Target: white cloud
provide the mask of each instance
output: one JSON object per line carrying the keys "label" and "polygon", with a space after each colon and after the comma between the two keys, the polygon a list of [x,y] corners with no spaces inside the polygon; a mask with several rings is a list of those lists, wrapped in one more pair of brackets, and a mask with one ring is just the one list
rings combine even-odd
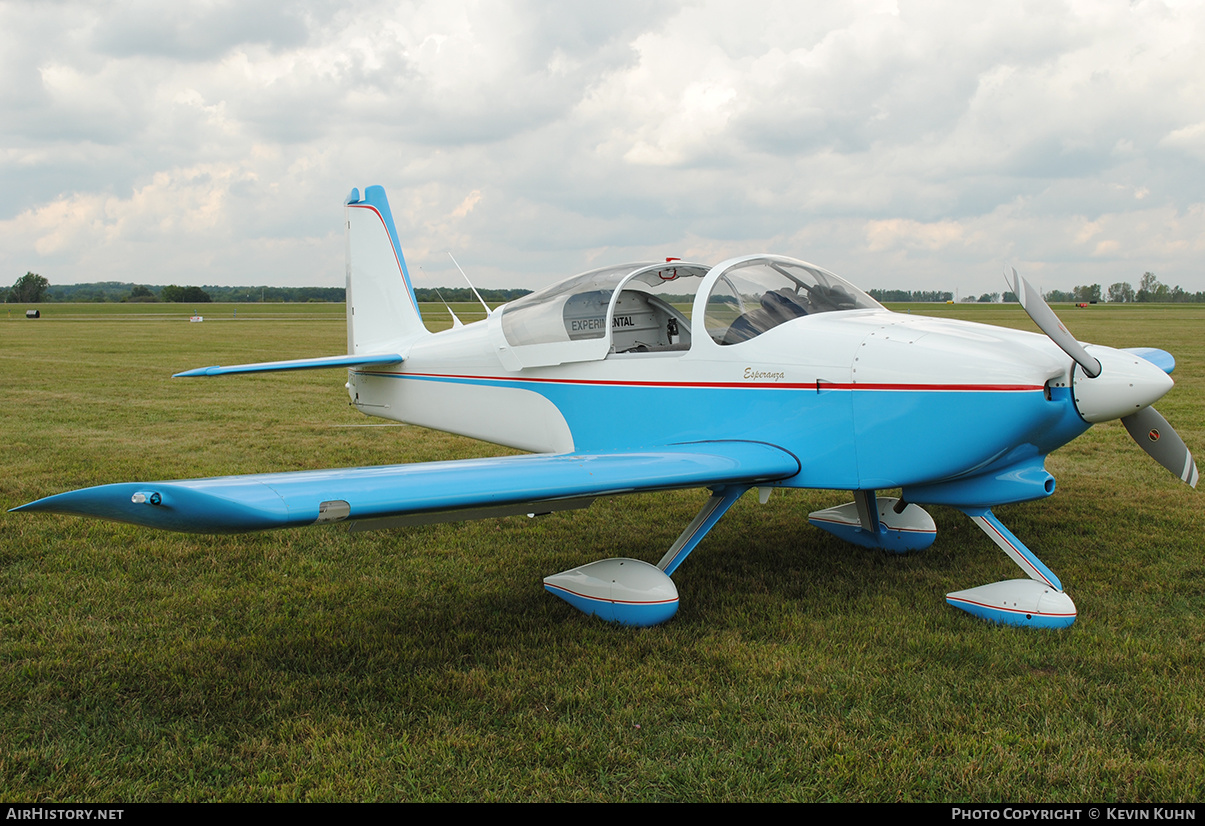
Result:
{"label": "white cloud", "polygon": [[888,220],[869,221],[866,226],[866,234],[869,250],[874,251],[884,250],[900,247],[937,251],[949,245],[962,242],[964,235],[963,227],[956,221],[942,221],[931,223],[924,223],[901,219],[886,219]]}
{"label": "white cloud", "polygon": [[965,277],[965,291],[997,290],[999,262],[1006,255],[1046,274],[1046,288],[1122,280],[1152,268],[1167,282],[1205,290],[1199,267],[1205,125],[1205,12],[1196,4],[1139,3],[993,4],[868,0],[806,9],[792,2],[619,3],[605,7],[464,1],[355,4],[317,0],[296,4],[196,2],[165,6],[0,3],[0,262],[12,272],[40,271],[55,283],[111,278],[184,283],[341,283],[339,204],[351,186],[386,184],[412,268],[430,282],[459,283],[445,253],[451,249],[484,286],[532,286],[606,260],[682,253],[709,258],[766,249],[814,260],[871,287],[932,288]]}

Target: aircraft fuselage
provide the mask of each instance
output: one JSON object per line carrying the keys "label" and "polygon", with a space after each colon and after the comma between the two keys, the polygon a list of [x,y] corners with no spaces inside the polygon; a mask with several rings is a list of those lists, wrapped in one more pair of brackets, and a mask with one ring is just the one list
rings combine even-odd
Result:
{"label": "aircraft fuselage", "polygon": [[807,458],[802,472],[784,486],[835,489],[895,488],[980,473],[1042,455],[1081,434],[1089,425],[1078,416],[1068,390],[1070,363],[1044,336],[965,322],[918,317],[881,310],[855,310],[796,318],[736,346],[722,346],[696,327],[690,350],[642,353],[611,353],[599,360],[506,370],[489,335],[492,319],[438,333],[415,343],[397,369],[352,370],[349,387],[355,405],[366,414],[430,427],[535,452],[622,450],[713,439],[719,429],[729,438],[769,442]]}

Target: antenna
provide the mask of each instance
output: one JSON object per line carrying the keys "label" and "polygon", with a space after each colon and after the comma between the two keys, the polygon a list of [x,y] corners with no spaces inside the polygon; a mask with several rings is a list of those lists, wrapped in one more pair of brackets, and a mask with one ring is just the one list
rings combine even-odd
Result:
{"label": "antenna", "polygon": [[[443,297],[437,288],[433,288],[439,299],[444,305],[451,317],[452,321],[452,329],[453,329],[463,326],[463,324],[458,318],[448,303]],[[419,270],[422,271],[425,278],[425,270],[422,265],[419,265]]]}
{"label": "antenna", "polygon": [[464,326],[445,299],[443,299],[442,295],[436,287],[435,290],[437,295],[444,304],[450,315],[453,323],[453,329]]}
{"label": "antenna", "polygon": [[474,294],[485,310],[487,318],[491,315],[492,312],[486,303],[472,284],[467,275],[455,259],[451,252],[448,252],[449,256],[468,284]]}

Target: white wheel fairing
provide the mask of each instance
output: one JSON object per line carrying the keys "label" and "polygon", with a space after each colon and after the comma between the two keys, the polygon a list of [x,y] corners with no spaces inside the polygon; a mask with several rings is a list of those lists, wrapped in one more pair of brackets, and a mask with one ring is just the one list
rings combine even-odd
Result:
{"label": "white wheel fairing", "polygon": [[1077,613],[1074,603],[1066,593],[1048,584],[1027,579],[1003,581],[947,594],[948,603],[975,616],[1006,625],[1052,628],[1064,628],[1074,623]]}
{"label": "white wheel fairing", "polygon": [[809,523],[838,537],[843,540],[862,547],[883,549],[895,553],[906,553],[922,550],[932,545],[936,538],[936,524],[929,513],[916,504],[908,504],[901,513],[896,513],[895,508],[899,500],[893,497],[877,497],[876,502],[881,530],[877,535],[862,528],[855,502],[809,513]]}
{"label": "white wheel fairing", "polygon": [[544,578],[545,589],[587,614],[597,616],[605,621],[639,627],[657,625],[670,619],[677,611],[679,599],[677,589],[670,577],[655,566],[639,560],[624,558],[615,558],[597,561]]}

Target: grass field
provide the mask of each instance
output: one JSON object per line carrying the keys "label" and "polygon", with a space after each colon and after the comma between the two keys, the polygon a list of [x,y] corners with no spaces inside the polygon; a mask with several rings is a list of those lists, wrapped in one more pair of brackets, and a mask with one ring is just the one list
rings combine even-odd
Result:
{"label": "grass field", "polygon": [[[944,604],[944,593],[1020,574],[961,513],[932,507],[940,535],[932,549],[905,558],[854,548],[806,525],[807,511],[848,500],[847,493],[778,491],[764,507],[750,495],[735,506],[675,575],[683,605],[670,624],[634,632],[587,618],[541,590],[542,576],[604,557],[628,555],[655,562],[696,512],[705,494],[696,491],[605,500],[582,512],[350,535],[334,527],[229,537],[185,536],[69,517],[5,514],[0,531],[0,799],[34,801],[497,800],[1199,801],[1205,791],[1205,565],[1200,551],[1205,501],[1149,460],[1115,423],[1096,427],[1047,461],[1060,486],[1051,499],[996,511],[1062,579],[1080,611],[1071,630],[1036,632],[988,625]],[[0,317],[0,421],[4,443],[0,503],[5,509],[51,493],[106,482],[404,462],[498,454],[503,449],[411,427],[380,425],[350,409],[338,370],[189,381],[169,377],[189,367],[340,353],[346,344],[342,305],[200,305],[204,325],[155,305],[44,305],[44,318]],[[1205,306],[1056,308],[1078,338],[1116,346],[1159,346],[1177,355],[1176,388],[1157,406],[1201,457],[1205,455]],[[1034,329],[1018,306],[902,305],[894,308]],[[456,305],[466,322],[481,311]]]}

